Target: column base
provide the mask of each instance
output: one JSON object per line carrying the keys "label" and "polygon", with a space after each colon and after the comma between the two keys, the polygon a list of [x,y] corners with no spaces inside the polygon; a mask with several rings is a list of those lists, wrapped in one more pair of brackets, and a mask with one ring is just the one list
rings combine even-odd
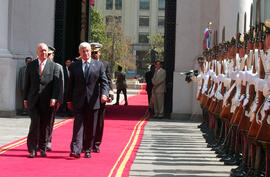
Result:
{"label": "column base", "polygon": [[16,116],[16,112],[14,111],[4,111],[0,110],[0,118],[11,118]]}

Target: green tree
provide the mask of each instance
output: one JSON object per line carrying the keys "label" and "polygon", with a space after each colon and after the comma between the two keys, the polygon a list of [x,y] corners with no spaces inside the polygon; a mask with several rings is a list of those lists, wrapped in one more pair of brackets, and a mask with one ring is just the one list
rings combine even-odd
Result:
{"label": "green tree", "polygon": [[103,23],[104,19],[104,17],[102,15],[95,7],[91,6],[91,11],[90,28],[90,42],[97,42],[103,44],[107,41],[106,25]]}
{"label": "green tree", "polygon": [[104,45],[104,57],[110,59],[110,62],[112,66],[117,65],[121,65],[124,69],[125,70],[134,70],[136,66],[136,62],[135,58],[132,54],[131,40],[126,36],[124,34],[124,30],[122,25],[117,16],[111,16],[110,21],[107,25],[106,32],[107,30],[107,39],[108,39]]}
{"label": "green tree", "polygon": [[136,67],[136,58],[132,55],[132,51],[131,42],[129,38],[124,35],[124,30],[122,25],[117,16],[113,15],[114,16],[110,16],[110,21],[107,25],[105,24],[104,23],[104,18],[103,16],[95,7],[91,6],[90,33],[90,42],[97,42],[102,44],[103,46],[101,57],[101,59],[105,60],[110,62],[111,67],[114,68],[114,64],[122,66],[124,70],[134,70]]}
{"label": "green tree", "polygon": [[149,41],[150,45],[150,48],[148,50],[147,55],[149,59],[149,64],[151,60],[151,50],[155,49],[158,53],[157,58],[157,60],[164,61],[164,34],[159,32],[160,33],[158,33],[154,35],[148,36]]}

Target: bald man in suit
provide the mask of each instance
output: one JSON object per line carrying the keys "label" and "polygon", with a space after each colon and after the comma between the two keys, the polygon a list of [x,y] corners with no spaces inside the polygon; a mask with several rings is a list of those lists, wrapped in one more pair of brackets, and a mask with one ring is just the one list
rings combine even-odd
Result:
{"label": "bald man in suit", "polygon": [[47,128],[49,125],[51,116],[54,111],[57,101],[59,94],[59,69],[55,63],[48,59],[48,46],[44,43],[39,43],[37,50],[38,59],[34,60],[27,65],[25,76],[24,95],[24,105],[28,110],[29,115],[31,120],[29,131],[27,139],[27,145],[29,153],[29,157],[32,158],[37,156],[37,151],[39,148],[41,157],[47,157],[46,151],[47,139],[49,132]]}

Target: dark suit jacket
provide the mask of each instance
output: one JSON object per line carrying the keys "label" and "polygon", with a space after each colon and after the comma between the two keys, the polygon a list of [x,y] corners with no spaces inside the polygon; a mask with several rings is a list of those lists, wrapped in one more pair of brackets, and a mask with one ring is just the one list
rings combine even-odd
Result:
{"label": "dark suit jacket", "polygon": [[58,101],[57,99],[58,103],[63,104],[64,98],[64,88],[65,90],[64,85],[64,74],[62,65],[61,65],[57,63],[56,64],[59,70],[59,92]]}
{"label": "dark suit jacket", "polygon": [[48,59],[47,60],[46,64],[44,67],[42,75],[40,77],[39,70],[39,64],[37,59],[29,63],[27,66],[25,74],[24,95],[24,100],[28,100],[28,108],[29,110],[37,104],[38,100],[42,100],[42,105],[45,107],[49,107],[50,101],[50,99],[56,99],[57,101],[59,94],[59,69],[56,64]]}
{"label": "dark suit jacket", "polygon": [[146,87],[146,91],[149,91],[147,92],[152,91],[153,86],[152,81],[153,75],[154,77],[154,72],[150,71],[149,71],[145,73]]}
{"label": "dark suit jacket", "polygon": [[69,77],[68,72],[66,66],[63,66],[64,80],[64,99],[65,103],[67,100],[67,92],[69,80]]}
{"label": "dark suit jacket", "polygon": [[87,97],[87,100],[91,109],[99,109],[100,107],[100,94],[106,95],[108,98],[108,83],[107,79],[102,62],[98,61],[92,59],[90,65],[89,73],[87,77],[85,78],[84,79],[84,74],[82,68],[82,60],[72,63],[69,68],[70,73],[70,77],[68,86],[67,101],[72,103],[74,111],[82,111],[83,106],[85,101],[85,97]]}
{"label": "dark suit jacket", "polygon": [[126,75],[122,72],[119,72],[115,75],[117,75],[116,78],[116,84],[117,90],[120,89],[126,89],[127,87],[125,76]]}
{"label": "dark suit jacket", "polygon": [[99,60],[103,63],[105,69],[105,73],[107,77],[108,81],[109,90],[113,90],[112,87],[111,72],[110,73],[109,63],[107,61],[103,61]]}

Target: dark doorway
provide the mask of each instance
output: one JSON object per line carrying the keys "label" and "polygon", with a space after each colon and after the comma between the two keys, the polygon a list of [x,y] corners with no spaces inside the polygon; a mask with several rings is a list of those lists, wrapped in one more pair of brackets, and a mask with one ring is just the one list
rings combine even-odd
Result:
{"label": "dark doorway", "polygon": [[165,2],[165,32],[164,37],[165,35],[164,48],[164,66],[166,70],[166,84],[167,88],[166,89],[164,109],[165,114],[168,116],[172,113],[172,108],[173,88],[173,78],[175,62],[175,43],[176,23],[176,9],[177,5],[176,0],[170,0]]}
{"label": "dark doorway", "polygon": [[82,10],[82,0],[77,1],[71,0],[56,0],[55,11],[55,26],[54,47],[56,48],[55,55],[55,61],[61,64],[64,64],[65,60],[68,59],[74,59],[79,56],[78,55],[78,47],[81,41],[81,34]]}

